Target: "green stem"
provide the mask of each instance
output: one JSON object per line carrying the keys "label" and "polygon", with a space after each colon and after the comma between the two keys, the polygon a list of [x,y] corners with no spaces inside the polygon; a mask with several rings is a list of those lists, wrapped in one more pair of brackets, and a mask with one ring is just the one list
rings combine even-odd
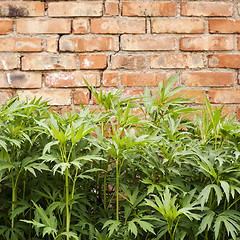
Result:
{"label": "green stem", "polygon": [[118,163],[119,165],[118,159],[117,157],[116,162],[116,191],[115,189],[116,197],[116,220],[119,221],[119,171],[118,166],[119,168]]}
{"label": "green stem", "polygon": [[[68,172],[68,168],[66,168],[65,171],[65,195],[66,211],[66,232],[69,232],[70,230],[70,219],[69,204],[69,181]],[[69,240],[69,236],[66,236],[66,239]]]}
{"label": "green stem", "polygon": [[[15,203],[17,200],[17,193],[16,189],[15,184],[13,184],[12,189],[12,213],[14,211],[16,204]],[[12,218],[11,228],[14,228],[14,218]]]}

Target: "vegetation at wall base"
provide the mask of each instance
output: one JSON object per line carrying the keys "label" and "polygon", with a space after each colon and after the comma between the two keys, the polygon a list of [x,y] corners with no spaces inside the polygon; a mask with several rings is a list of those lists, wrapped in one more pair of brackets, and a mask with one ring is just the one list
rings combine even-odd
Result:
{"label": "vegetation at wall base", "polygon": [[235,240],[240,239],[240,124],[235,119],[223,114],[223,108],[212,107],[207,98],[202,110],[192,107],[192,99],[186,99],[178,94],[181,88],[174,87],[177,75],[173,75],[165,82],[159,83],[158,90],[151,95],[148,88],[140,98],[123,98],[120,90],[115,93],[97,92],[95,88],[87,85],[98,103],[99,111],[93,112],[83,106],[80,114],[74,111],[62,115],[50,110],[47,102],[39,99],[21,101],[17,96],[0,107],[0,240],[32,240],[45,239],[68,240],[72,239],[93,240],[128,240],[132,239],[141,240]]}

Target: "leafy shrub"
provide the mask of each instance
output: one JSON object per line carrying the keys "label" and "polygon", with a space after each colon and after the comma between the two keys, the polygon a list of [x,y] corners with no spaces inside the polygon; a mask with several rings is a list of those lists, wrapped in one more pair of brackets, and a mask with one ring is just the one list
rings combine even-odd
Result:
{"label": "leafy shrub", "polygon": [[[201,110],[191,107],[192,100],[176,95],[182,88],[174,88],[176,74],[165,83],[160,83],[157,91],[151,95],[149,89],[145,90],[140,99],[122,98],[120,90],[114,93],[97,92],[94,87],[88,86],[98,103],[99,111],[93,112],[83,108],[79,114],[75,110],[64,115],[51,111],[45,102],[40,99],[20,101],[18,97],[10,100],[0,109],[0,227],[0,239],[37,239],[79,239],[114,240],[121,239],[174,240],[189,239],[210,240],[240,239],[240,173],[239,169],[240,143],[240,130],[238,122],[222,113],[223,108],[213,108],[206,97],[206,103]],[[136,112],[141,112],[139,117]]]}

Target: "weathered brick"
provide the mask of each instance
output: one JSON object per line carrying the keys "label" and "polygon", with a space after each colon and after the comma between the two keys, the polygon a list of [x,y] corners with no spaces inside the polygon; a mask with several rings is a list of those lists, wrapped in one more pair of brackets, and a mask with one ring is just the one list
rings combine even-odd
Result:
{"label": "weathered brick", "polygon": [[160,35],[155,36],[149,35],[151,36],[146,35],[136,36],[126,35],[122,35],[121,38],[121,49],[124,50],[137,51],[146,50],[174,50],[175,48],[175,41],[174,37],[170,36],[158,36]]}
{"label": "weathered brick", "polygon": [[153,19],[151,23],[151,29],[152,33],[204,33],[205,27],[204,21],[201,19]]}
{"label": "weathered brick", "polygon": [[151,61],[150,59],[151,64],[151,68],[202,68],[204,67],[203,56],[202,54],[158,54],[160,55],[155,55],[151,56]]}
{"label": "weathered brick", "polygon": [[106,55],[80,55],[80,69],[105,69],[107,66],[107,62]]}
{"label": "weathered brick", "polygon": [[177,12],[177,3],[171,2],[126,2],[122,3],[122,12],[123,16],[176,16]]}
{"label": "weathered brick", "polygon": [[0,73],[0,88],[41,88],[42,75],[41,73],[29,72],[10,72],[12,73],[7,72],[4,72]]}
{"label": "weathered brick", "polygon": [[238,50],[240,50],[240,36],[238,39]]}
{"label": "weathered brick", "polygon": [[118,73],[114,72],[105,72],[103,73],[102,82],[103,86],[107,87],[111,87],[109,86],[113,87],[118,86]]}
{"label": "weathered brick", "polygon": [[36,1],[17,1],[11,2],[13,1],[7,1],[5,2],[1,2],[0,5],[0,17],[29,17],[44,16],[45,11],[44,6],[44,2]]}
{"label": "weathered brick", "polygon": [[145,69],[147,64],[147,60],[145,56],[141,55],[142,56],[128,55],[115,55],[111,57],[111,69],[121,69],[138,70]]}
{"label": "weathered brick", "polygon": [[37,55],[32,56],[26,56],[22,57],[22,69],[25,70],[49,70],[60,69],[58,70],[67,69],[76,69],[76,60],[77,60],[76,56],[70,55],[55,56],[45,55]]}
{"label": "weathered brick", "polygon": [[84,80],[84,79],[91,85],[96,86],[100,86],[100,73],[98,72],[80,71],[77,71],[73,72],[60,72],[48,73],[44,75],[45,82],[45,86],[58,88],[59,87],[85,87],[87,86]]}
{"label": "weathered brick", "polygon": [[71,90],[69,89],[63,89],[53,90],[45,89],[41,89],[37,90],[18,90],[17,89],[16,94],[19,95],[20,100],[23,100],[27,98],[31,100],[31,99],[38,98],[42,97],[43,100],[49,100],[48,105],[70,105],[71,103]]}
{"label": "weathered brick", "polygon": [[15,55],[4,55],[0,56],[0,70],[8,70],[17,69],[19,66],[19,57]]}
{"label": "weathered brick", "polygon": [[230,103],[234,104],[235,103],[240,103],[240,90],[238,89],[210,89],[209,92],[209,101],[212,103]]}
{"label": "weathered brick", "polygon": [[88,19],[74,19],[73,22],[73,33],[76,34],[84,34],[88,33]]}
{"label": "weathered brick", "polygon": [[53,39],[47,39],[47,52],[56,53],[58,52],[58,40],[60,39],[56,38],[51,38]]}
{"label": "weathered brick", "polygon": [[70,33],[71,31],[71,20],[61,19],[50,19],[48,20],[44,19],[36,20],[38,19],[32,20],[26,20],[20,19],[22,20],[16,20],[16,25],[17,33],[21,33],[25,34],[29,33],[38,34],[50,34],[54,33],[59,34]]}
{"label": "weathered brick", "polygon": [[207,51],[222,50],[220,51],[229,50],[233,50],[233,36],[203,36],[201,37],[184,37],[180,38],[180,50],[185,51]]}
{"label": "weathered brick", "polygon": [[[171,98],[175,98],[181,96],[186,99],[192,98],[194,99],[193,102],[199,104],[203,104],[205,102],[205,98],[206,94],[205,90],[197,89],[184,89],[177,93],[172,96]],[[152,94],[153,93],[157,90],[152,90]]]}
{"label": "weathered brick", "polygon": [[182,2],[181,5],[181,15],[186,16],[232,16],[233,14],[233,3],[223,2],[224,1],[220,2]]}
{"label": "weathered brick", "polygon": [[234,74],[231,72],[184,72],[180,74],[180,78],[181,84],[189,86],[197,87],[200,86],[210,86],[208,87],[215,86],[233,86],[234,82]]}
{"label": "weathered brick", "polygon": [[13,30],[13,21],[11,20],[0,20],[0,35],[6,34],[10,34]]}
{"label": "weathered brick", "polygon": [[[115,37],[105,36],[73,36],[75,37],[69,36],[62,36],[60,39],[60,51],[82,52],[105,51],[113,51],[118,49],[118,39],[115,39],[113,38]],[[114,40],[116,40],[116,45],[114,41]]]}
{"label": "weathered brick", "polygon": [[159,82],[163,82],[162,81],[167,79],[170,77],[171,73],[168,73],[158,72],[156,73],[126,73],[121,75],[121,84],[126,87],[135,87],[154,86],[158,86]]}
{"label": "weathered brick", "polygon": [[73,103],[75,104],[79,104],[80,100],[81,102],[81,103],[85,105],[89,104],[90,97],[90,93],[88,89],[76,89],[73,96]]}
{"label": "weathered brick", "polygon": [[117,2],[110,2],[106,1],[105,4],[105,16],[115,16],[119,15],[119,3]]}
{"label": "weathered brick", "polygon": [[129,33],[136,34],[145,33],[146,29],[145,28],[146,22],[145,24],[145,19],[118,19],[112,18],[114,19],[91,19],[91,31],[92,33],[111,34],[118,34]]}
{"label": "weathered brick", "polygon": [[63,1],[63,2],[48,3],[48,15],[51,17],[67,17],[86,16],[102,16],[103,5],[102,2],[98,1],[94,2],[67,2],[67,3]]}
{"label": "weathered brick", "polygon": [[141,93],[144,93],[144,89],[123,89],[121,93],[122,94],[121,97],[124,98],[129,98],[127,97],[134,98],[139,98],[141,95]]}
{"label": "weathered brick", "polygon": [[240,33],[240,20],[234,19],[209,19],[209,32],[212,33]]}
{"label": "weathered brick", "polygon": [[222,55],[212,54],[213,55],[209,55],[208,62],[209,67],[212,68],[240,68],[240,54],[226,54]]}
{"label": "weathered brick", "polygon": [[7,37],[9,38],[0,38],[0,52],[38,52],[42,51],[42,39],[40,38],[13,38]]}
{"label": "weathered brick", "polygon": [[198,104],[203,104],[205,102],[206,92],[205,90],[197,89],[184,89],[186,90],[182,90],[178,93],[174,95],[173,96],[173,97],[177,97],[178,96],[183,95],[183,98],[191,98],[195,99],[193,101]]}
{"label": "weathered brick", "polygon": [[0,104],[2,104],[6,103],[7,100],[13,97],[13,91],[9,90],[7,90],[1,91],[0,89]]}

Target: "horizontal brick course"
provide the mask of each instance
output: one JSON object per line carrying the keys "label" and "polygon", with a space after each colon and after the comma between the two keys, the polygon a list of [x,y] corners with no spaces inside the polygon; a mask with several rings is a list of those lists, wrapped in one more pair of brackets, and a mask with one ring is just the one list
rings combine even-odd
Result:
{"label": "horizontal brick course", "polygon": [[160,55],[155,55],[151,56],[150,65],[151,63],[151,68],[197,68],[203,68],[204,66],[203,55],[199,54],[191,55],[193,54],[158,54]]}
{"label": "horizontal brick course", "polygon": [[209,2],[211,1],[205,2],[195,2],[189,1],[191,2],[182,2],[181,5],[181,15],[186,16],[232,16],[233,14],[233,3],[225,2],[224,1],[220,2]]}
{"label": "horizontal brick course", "polygon": [[234,40],[232,36],[204,36],[202,37],[182,37],[180,40],[180,49],[183,51],[208,51],[221,50],[219,51],[228,50],[233,50],[234,46]]}
{"label": "horizontal brick course", "polygon": [[71,31],[71,22],[72,21],[63,19],[39,20],[29,20],[31,19],[24,20],[20,19],[22,20],[16,20],[16,25],[17,33],[28,34],[50,34],[54,33],[59,34],[70,33]]}
{"label": "horizontal brick course", "polygon": [[92,19],[91,22],[91,31],[92,33],[109,34],[122,34],[126,33],[137,34],[145,33],[146,31],[146,26],[145,19]]}
{"label": "horizontal brick course", "polygon": [[53,2],[48,4],[48,15],[51,17],[63,17],[90,16],[101,16],[102,14],[103,6],[101,2],[100,1],[96,1],[92,2],[88,1],[89,2],[57,2]]}
{"label": "horizontal brick course", "polygon": [[44,2],[36,1],[3,1],[5,2],[0,2],[0,17],[33,17],[44,16],[45,13]]}
{"label": "horizontal brick course", "polygon": [[42,84],[41,85],[42,79],[42,75],[41,73],[33,72],[21,72],[17,71],[19,72],[10,72],[12,73],[6,72],[0,72],[0,88],[41,88]]}
{"label": "horizontal brick course", "polygon": [[210,19],[209,22],[209,32],[212,33],[240,33],[240,20],[230,19]]}
{"label": "horizontal brick course", "polygon": [[170,36],[159,36],[161,35],[153,36],[144,35],[140,36],[138,35],[136,36],[122,35],[121,38],[121,49],[124,50],[134,51],[138,51],[145,50],[143,51],[160,50],[174,50],[175,48],[175,41],[174,37]]}
{"label": "horizontal brick course", "polygon": [[0,38],[0,52],[38,52],[42,51],[42,39],[40,38],[14,38],[7,37],[3,38]]}
{"label": "horizontal brick course", "polygon": [[112,51],[117,50],[117,47],[118,39],[113,37],[105,36],[76,36],[72,37],[68,36],[64,36],[60,38],[60,51],[81,52],[105,51]]}
{"label": "horizontal brick course", "polygon": [[36,56],[24,56],[22,59],[22,69],[25,70],[55,70],[72,69],[76,69],[76,63],[77,59],[76,56],[71,55],[55,56],[43,55],[40,55]]}
{"label": "horizontal brick course", "polygon": [[233,86],[234,82],[234,75],[233,73],[225,72],[182,72],[180,75],[181,84],[193,87],[204,86],[210,86],[208,87],[215,86],[222,86],[220,87],[229,86]]}
{"label": "horizontal brick course", "polygon": [[56,87],[54,88],[61,87],[85,87],[87,86],[84,80],[85,80],[91,85],[99,87],[100,85],[100,73],[98,72],[78,71],[74,71],[76,72],[65,72],[49,73],[45,74],[44,78],[45,82],[45,85],[49,87]]}
{"label": "horizontal brick course", "polygon": [[122,12],[123,16],[169,16],[176,16],[177,12],[177,3],[171,2],[124,2],[122,4]]}
{"label": "horizontal brick course", "polygon": [[210,68],[240,68],[240,54],[228,54],[222,55],[212,54],[214,55],[209,55],[208,62]]}
{"label": "horizontal brick course", "polygon": [[203,20],[199,19],[153,19],[151,22],[151,27],[152,33],[204,33],[205,28],[205,24]]}

